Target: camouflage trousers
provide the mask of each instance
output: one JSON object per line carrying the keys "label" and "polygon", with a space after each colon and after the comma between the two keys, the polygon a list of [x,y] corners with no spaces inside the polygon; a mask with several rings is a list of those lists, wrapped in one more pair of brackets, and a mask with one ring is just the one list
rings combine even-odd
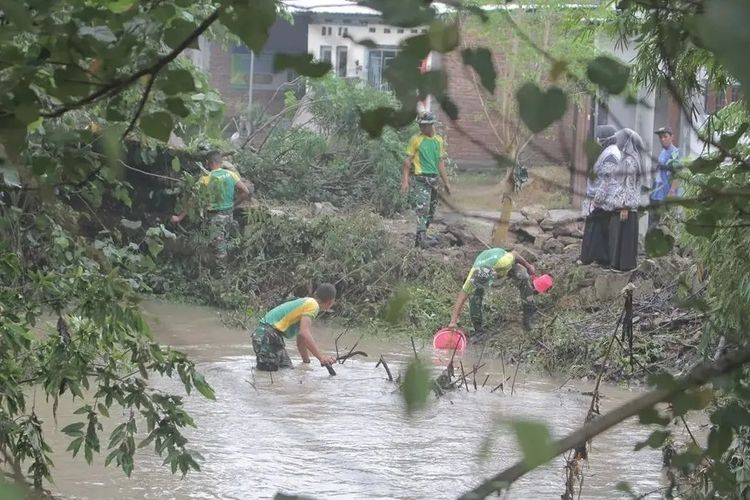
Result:
{"label": "camouflage trousers", "polygon": [[[482,309],[485,292],[491,282],[494,275],[493,271],[489,269],[478,269],[475,273],[473,282],[475,289],[469,299],[470,311],[470,317],[475,334],[480,334],[483,330],[483,313]],[[534,314],[535,308],[532,298],[533,292],[529,275],[524,267],[516,263],[509,272],[509,276],[512,280],[519,291],[524,319],[525,323],[528,317]]]}
{"label": "camouflage trousers", "polygon": [[256,368],[261,371],[277,371],[281,368],[292,368],[292,363],[288,354],[285,348],[285,343],[283,337],[272,327],[268,325],[259,324],[252,337],[253,348],[256,355]]}
{"label": "camouflage trousers", "polygon": [[438,201],[437,187],[438,183],[437,177],[417,176],[411,176],[410,200],[417,216],[417,232],[425,232],[429,226],[435,213],[437,207]]}
{"label": "camouflage trousers", "polygon": [[228,238],[234,227],[235,223],[233,218],[233,214],[231,210],[214,212],[210,215],[208,231],[209,231],[209,237],[216,259],[225,259],[228,254]]}

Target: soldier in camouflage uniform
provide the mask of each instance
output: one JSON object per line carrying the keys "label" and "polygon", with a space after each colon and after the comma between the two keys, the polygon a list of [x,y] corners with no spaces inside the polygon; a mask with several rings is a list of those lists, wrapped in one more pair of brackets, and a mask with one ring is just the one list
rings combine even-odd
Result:
{"label": "soldier in camouflage uniform", "polygon": [[532,300],[533,292],[530,276],[535,274],[534,266],[529,263],[515,252],[509,252],[501,248],[490,248],[480,253],[476,258],[461,291],[458,295],[453,309],[449,327],[456,327],[464,304],[468,297],[470,304],[470,315],[475,336],[481,336],[483,332],[483,317],[482,308],[485,292],[497,276],[509,275],[516,285],[519,291],[523,315],[523,324],[525,329],[530,330],[533,326],[536,315],[536,309]]}
{"label": "soldier in camouflage uniform", "polygon": [[329,310],[335,302],[336,290],[333,284],[324,284],[319,285],[312,297],[299,298],[280,305],[268,312],[260,322],[252,337],[253,348],[256,354],[256,366],[259,371],[276,371],[282,368],[291,368],[292,364],[289,356],[285,348],[285,340],[290,340],[296,338],[297,347],[304,363],[310,363],[309,353],[313,355],[324,365],[330,365],[335,362],[335,358],[321,353],[314,340],[311,327],[312,320],[316,318],[320,310]]}
{"label": "soldier in camouflage uniform", "polygon": [[[207,212],[209,219],[209,236],[217,259],[222,260],[227,257],[227,237],[233,226],[233,211],[236,205],[248,198],[250,192],[248,186],[241,182],[238,174],[230,170],[223,168],[221,153],[213,152],[207,156],[206,165],[210,174],[200,177],[200,184],[207,189],[209,202]],[[172,217],[172,222],[180,223],[188,213],[184,211]]]}
{"label": "soldier in camouflage uniform", "polygon": [[410,193],[410,200],[416,212],[417,222],[415,245],[422,248],[434,246],[436,242],[431,238],[426,233],[437,208],[438,198],[437,190],[438,186],[438,176],[441,178],[447,193],[450,194],[450,186],[446,172],[444,159],[446,155],[444,140],[434,132],[435,117],[430,113],[424,113],[419,118],[420,133],[412,137],[407,147],[407,157],[403,163],[401,193]]}

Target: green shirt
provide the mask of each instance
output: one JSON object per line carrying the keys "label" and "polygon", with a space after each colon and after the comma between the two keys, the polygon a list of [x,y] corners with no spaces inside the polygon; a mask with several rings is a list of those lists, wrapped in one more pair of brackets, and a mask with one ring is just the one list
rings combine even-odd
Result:
{"label": "green shirt", "polygon": [[463,286],[463,291],[468,294],[473,293],[480,280],[482,285],[489,286],[496,275],[506,275],[516,261],[513,254],[501,248],[491,248],[482,252],[476,257],[471,269]]}
{"label": "green shirt", "polygon": [[202,176],[200,180],[203,185],[208,187],[209,199],[209,205],[208,209],[213,211],[228,210],[234,208],[235,188],[240,179],[237,173],[222,168],[218,168],[210,172],[208,175]]}
{"label": "green shirt", "polygon": [[309,317],[313,319],[317,317],[319,310],[319,303],[313,298],[308,297],[304,298],[299,298],[282,304],[269,311],[261,320],[261,324],[270,325],[285,336],[288,340],[294,338],[299,332],[299,325],[300,321],[303,316]]}
{"label": "green shirt", "polygon": [[440,136],[436,135],[429,137],[421,133],[413,136],[409,142],[407,149],[407,154],[411,160],[413,169],[412,173],[415,175],[425,175],[434,176],[438,175],[438,166],[440,161],[445,155],[444,141]]}

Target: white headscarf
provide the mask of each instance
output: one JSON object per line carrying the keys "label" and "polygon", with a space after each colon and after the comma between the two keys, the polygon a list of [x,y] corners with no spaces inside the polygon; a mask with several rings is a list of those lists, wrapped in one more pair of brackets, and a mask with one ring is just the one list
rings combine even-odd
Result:
{"label": "white headscarf", "polygon": [[623,128],[616,133],[617,145],[621,151],[623,156],[623,161],[627,157],[633,158],[636,162],[638,166],[640,177],[640,181],[643,186],[651,187],[651,172],[643,160],[642,155],[644,148],[642,138],[633,130],[629,128]]}

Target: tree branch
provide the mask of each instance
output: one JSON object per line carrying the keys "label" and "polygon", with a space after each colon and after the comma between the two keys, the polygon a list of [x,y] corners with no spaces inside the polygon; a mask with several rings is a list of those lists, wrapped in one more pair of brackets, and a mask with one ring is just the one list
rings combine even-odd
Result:
{"label": "tree branch", "polygon": [[58,117],[72,110],[77,109],[97,101],[103,97],[116,94],[124,90],[145,75],[152,75],[152,79],[166,66],[188,47],[218,19],[223,7],[219,7],[205,20],[181,43],[170,52],[149,66],[140,70],[126,78],[117,79],[103,86],[95,92],[79,100],[69,104],[64,105],[52,111],[40,114],[46,118],[53,118]]}
{"label": "tree branch", "polygon": [[133,129],[135,126],[135,124],[142,113],[144,109],[152,88],[158,72],[150,75],[142,96],[139,102],[138,106],[134,115],[127,128],[123,133],[121,137],[123,141],[127,136]]}
{"label": "tree branch", "polygon": [[507,488],[517,479],[561,454],[580,446],[591,439],[627,419],[661,402],[667,402],[675,395],[689,388],[700,386],[715,378],[729,373],[750,361],[750,344],[725,355],[713,363],[698,365],[685,376],[676,379],[673,387],[666,389],[657,389],[645,394],[634,400],[624,404],[571,434],[554,442],[538,465],[529,465],[523,460],[496,475],[460,497],[461,500],[470,500],[481,499]]}

